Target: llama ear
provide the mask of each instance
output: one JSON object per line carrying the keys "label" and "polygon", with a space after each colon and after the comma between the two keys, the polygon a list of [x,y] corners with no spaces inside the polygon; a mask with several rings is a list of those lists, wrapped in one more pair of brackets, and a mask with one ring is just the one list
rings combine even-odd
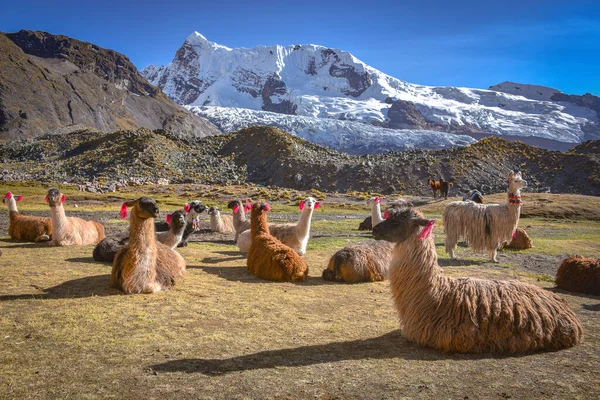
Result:
{"label": "llama ear", "polygon": [[22,195],[18,195],[16,198],[16,200],[17,202],[22,200],[23,196]]}
{"label": "llama ear", "polygon": [[299,205],[299,209],[302,211],[305,207],[305,201],[300,201]]}
{"label": "llama ear", "polygon": [[121,219],[126,220],[127,218],[127,202],[124,202],[121,207],[120,211],[120,215]]}
{"label": "llama ear", "polygon": [[320,206],[320,202],[316,202],[314,206],[314,209],[318,209]]}
{"label": "llama ear", "polygon": [[184,211],[187,213],[189,213],[191,210],[191,204],[187,203],[186,203],[184,207]]}
{"label": "llama ear", "polygon": [[166,216],[166,222],[169,226],[170,225],[172,218],[172,214],[170,213],[169,212]]}
{"label": "llama ear", "polygon": [[419,233],[417,237],[422,240],[428,238],[431,234],[432,233],[435,222],[435,220],[430,220],[419,218],[418,218],[414,221],[418,224],[416,225],[424,226],[420,233]]}
{"label": "llama ear", "polygon": [[10,191],[6,193],[5,198],[5,199],[9,199],[12,195],[12,194]]}
{"label": "llama ear", "polygon": [[267,212],[271,210],[271,206],[267,203],[265,203],[264,206],[264,208]]}
{"label": "llama ear", "polygon": [[234,211],[232,212],[237,214],[239,211],[239,207],[240,209],[239,205],[236,204],[232,209]]}
{"label": "llama ear", "polygon": [[48,203],[49,203],[49,199],[47,194],[45,197],[45,202]]}
{"label": "llama ear", "polygon": [[61,203],[64,203],[66,200],[66,196],[63,194],[61,198]]}
{"label": "llama ear", "polygon": [[515,176],[519,177],[520,179],[522,176],[522,172],[520,171],[518,171]]}

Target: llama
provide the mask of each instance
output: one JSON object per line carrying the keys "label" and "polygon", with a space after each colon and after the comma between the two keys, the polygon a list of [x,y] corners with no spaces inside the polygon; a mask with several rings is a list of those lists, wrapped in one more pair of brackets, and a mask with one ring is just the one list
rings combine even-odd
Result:
{"label": "llama", "polygon": [[123,203],[121,210],[122,219],[127,219],[127,208],[131,206],[129,244],[118,251],[113,262],[111,277],[111,285],[129,294],[144,293],[154,293],[174,286],[178,278],[185,274],[186,264],[182,256],[174,250],[156,240],[155,233],[154,220],[159,214],[159,208],[153,199],[146,197],[141,197],[136,200]]}
{"label": "llama", "polygon": [[455,201],[448,204],[445,209],[443,215],[444,228],[446,235],[445,245],[446,251],[452,259],[456,259],[454,251],[459,240],[463,237],[476,253],[488,250],[490,261],[498,263],[497,252],[505,243],[509,243],[518,225],[522,201],[520,191],[527,186],[527,182],[523,180],[521,172],[515,174],[512,170],[508,177],[507,199],[505,205],[495,204],[480,204],[470,201]]}
{"label": "llama", "polygon": [[558,288],[570,291],[600,296],[600,259],[586,258],[579,256],[565,258],[558,268],[555,281]]}
{"label": "llama", "polygon": [[431,187],[433,193],[433,197],[436,198],[436,194],[439,189],[440,192],[440,197],[442,196],[446,199],[447,199],[449,190],[449,187],[453,185],[452,183],[445,181],[444,181],[442,177],[440,177],[438,182],[433,179],[428,179],[428,183]]}
{"label": "llama", "polygon": [[[175,249],[181,240],[186,226],[185,213],[182,209],[181,211],[176,211],[172,214],[167,214],[167,222],[170,226],[170,230],[166,232],[156,232],[155,236],[158,241],[173,249]],[[95,261],[113,262],[118,251],[122,248],[127,246],[129,242],[129,237],[106,237],[96,245],[93,251],[93,257]]]}
{"label": "llama", "polygon": [[229,202],[227,206],[228,208],[232,209],[233,217],[233,224],[235,232],[234,242],[237,243],[240,234],[245,231],[250,229],[250,222],[247,218],[245,213],[249,211],[250,204],[248,200],[246,200],[246,205],[243,205],[240,200],[234,200]]}
{"label": "llama", "polygon": [[369,198],[368,204],[372,205],[371,206],[371,218],[372,228],[383,221],[384,220],[381,213],[381,204],[384,198],[380,197],[374,197],[370,199]]}
{"label": "llama", "polygon": [[[186,247],[188,244],[188,239],[191,234],[200,229],[200,224],[199,220],[200,216],[208,208],[199,200],[195,200],[185,204],[184,209],[187,214],[186,219],[186,226],[181,240],[177,247]],[[170,231],[170,225],[165,221],[163,222],[155,222],[155,228],[156,232],[163,232]]]}
{"label": "llama", "polygon": [[555,294],[533,285],[520,282],[467,278],[455,278],[444,276],[438,263],[435,243],[431,234],[435,220],[428,220],[418,209],[408,206],[391,208],[388,219],[374,228],[374,237],[379,240],[387,240],[395,243],[389,274],[391,290],[400,321],[403,336],[421,345],[448,352],[480,353],[484,352],[515,353],[546,349],[559,349],[571,347],[583,341],[583,330],[580,321],[564,300]]}
{"label": "llama", "polygon": [[49,241],[52,234],[52,223],[51,219],[42,217],[23,215],[18,212],[17,206],[17,202],[22,200],[23,195],[14,195],[8,191],[3,199],[3,203],[8,204],[9,214],[9,221],[8,234],[13,240],[30,241],[36,242]]}
{"label": "llama", "polygon": [[292,249],[282,243],[270,234],[267,219],[267,213],[271,208],[268,203],[258,202],[251,207],[251,225],[252,243],[248,253],[247,264],[248,270],[257,277],[268,280],[277,281],[291,281],[293,282],[305,280],[308,274],[308,267],[304,259],[300,256]]}
{"label": "llama", "polygon": [[226,215],[221,215],[219,208],[216,206],[211,206],[208,210],[208,215],[210,216],[211,230],[214,232],[226,233],[229,232],[234,232],[233,217]]}
{"label": "llama", "polygon": [[430,186],[432,190],[434,199],[436,198],[436,194],[440,189],[440,182],[433,179],[428,179],[428,183]]}
{"label": "llama", "polygon": [[178,210],[171,214],[167,214],[166,219],[167,225],[168,223],[170,227],[169,231],[163,232],[156,232],[156,239],[163,244],[171,248],[171,249],[175,249],[181,241],[183,237],[186,226],[186,214],[184,210]]}
{"label": "llama", "polygon": [[523,228],[517,228],[510,243],[509,243],[503,247],[507,249],[518,250],[523,250],[528,249],[533,247],[532,241],[531,239]]}
{"label": "llama", "polygon": [[[299,207],[301,211],[297,224],[293,224],[269,225],[270,234],[295,251],[301,256],[305,255],[306,249],[310,234],[311,221],[312,215],[314,210],[319,208],[320,204],[312,197],[308,197],[299,203]],[[251,230],[246,230],[240,234],[237,243],[241,253],[247,254],[250,248],[252,241]]]}
{"label": "llama", "polygon": [[484,199],[482,194],[478,190],[474,189],[465,192],[464,196],[463,194],[463,201],[470,200],[480,204],[485,204]]}
{"label": "llama", "polygon": [[381,281],[387,278],[388,270],[392,257],[392,251],[395,244],[385,241],[370,241],[372,242],[357,243],[349,245],[338,251],[330,258],[328,266],[323,272],[322,276],[323,280],[351,283]]}
{"label": "llama", "polygon": [[75,217],[67,217],[63,205],[66,199],[65,195],[55,188],[50,188],[46,197],[46,201],[50,207],[52,223],[52,239],[47,243],[51,246],[86,245],[95,245],[103,239],[105,235],[104,227],[100,222],[94,221],[88,221]]}

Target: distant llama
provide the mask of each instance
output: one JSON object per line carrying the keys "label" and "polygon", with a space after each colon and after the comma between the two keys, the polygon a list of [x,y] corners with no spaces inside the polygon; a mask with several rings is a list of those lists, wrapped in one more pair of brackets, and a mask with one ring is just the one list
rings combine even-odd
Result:
{"label": "distant llama", "polygon": [[[192,234],[200,229],[200,222],[199,220],[202,213],[208,209],[200,200],[194,200],[185,204],[184,209],[186,213],[186,225],[181,240],[177,246],[178,247],[184,247],[188,245],[188,238]],[[155,228],[156,232],[166,232],[171,230],[170,225],[164,221],[159,222],[155,222]]]}
{"label": "distant llama", "polygon": [[232,209],[233,223],[235,233],[234,238],[234,242],[237,243],[240,234],[246,230],[250,229],[250,222],[247,218],[246,214],[250,209],[251,205],[247,199],[245,206],[241,200],[233,200],[228,203],[227,207]]}
{"label": "distant llama", "polygon": [[100,222],[94,221],[88,221],[75,217],[67,217],[63,205],[67,197],[57,189],[50,188],[46,197],[46,201],[50,207],[52,223],[52,239],[48,244],[52,246],[87,245],[94,245],[104,239],[105,234],[104,227]]}
{"label": "distant llama", "polygon": [[442,177],[440,177],[438,182],[433,179],[428,179],[428,184],[429,184],[431,188],[433,193],[433,197],[436,198],[436,195],[437,191],[440,191],[440,197],[444,196],[443,197],[447,200],[449,189],[449,187],[453,185],[451,182],[444,181]]}
{"label": "distant llama", "polygon": [[452,259],[456,258],[454,253],[458,241],[464,238],[470,247],[476,252],[488,251],[490,261],[498,262],[497,255],[498,250],[506,243],[510,243],[518,225],[522,203],[521,198],[521,189],[527,187],[527,182],[523,180],[521,172],[515,174],[512,170],[507,178],[508,186],[506,203],[502,205],[498,204],[480,204],[470,201],[457,201],[447,204],[443,214],[443,220],[446,237],[445,245],[446,251]]}
{"label": "distant llama", "polygon": [[210,218],[211,231],[216,232],[225,233],[234,232],[233,217],[229,215],[222,215],[218,207],[216,206],[211,206],[208,210],[208,214]]}
{"label": "distant llama", "polygon": [[8,233],[12,240],[16,240],[38,242],[49,241],[52,234],[52,222],[50,218],[25,215],[19,213],[17,207],[17,202],[22,200],[23,195],[14,195],[8,191],[3,199],[3,203],[8,204],[9,216],[9,222]]}
{"label": "distant llama", "polygon": [[593,295],[600,296],[600,259],[591,258],[587,258],[580,256],[565,258],[558,268],[556,275],[556,283],[557,287],[565,290]]}
{"label": "distant llama", "polygon": [[384,241],[369,241],[371,242],[356,243],[348,245],[335,253],[330,259],[327,268],[323,271],[322,276],[323,280],[351,283],[383,281],[387,278],[389,268],[392,257],[392,251],[395,244]]}
{"label": "distant llama", "polygon": [[555,294],[534,285],[512,281],[446,277],[438,264],[436,246],[431,235],[435,221],[426,219],[422,213],[413,207],[403,207],[390,209],[388,219],[374,228],[374,238],[396,243],[389,276],[392,294],[399,317],[403,336],[421,345],[447,352],[476,353],[488,352],[505,353],[517,353],[546,349],[556,350],[571,347],[583,341],[583,330],[580,321],[564,300]]}
{"label": "distant llama", "polygon": [[127,219],[127,208],[131,208],[130,219],[129,245],[119,250],[114,259],[111,275],[111,285],[129,294],[144,293],[152,293],[168,289],[175,285],[177,280],[185,275],[186,263],[182,256],[174,250],[156,240],[154,223],[154,219],[159,215],[159,207],[153,199],[146,197],[141,197],[136,200],[123,203],[121,210],[122,219]]}
{"label": "distant llama", "polygon": [[267,219],[267,213],[271,208],[268,203],[260,202],[252,204],[251,213],[251,225],[252,243],[248,253],[247,264],[248,269],[251,273],[260,278],[273,281],[290,281],[295,282],[305,280],[308,274],[308,267],[304,259],[300,256],[292,249],[281,242],[270,234]]}

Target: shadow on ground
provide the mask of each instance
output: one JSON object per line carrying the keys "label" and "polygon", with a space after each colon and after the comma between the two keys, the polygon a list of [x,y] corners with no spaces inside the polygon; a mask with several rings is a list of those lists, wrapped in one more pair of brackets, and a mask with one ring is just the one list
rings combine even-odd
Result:
{"label": "shadow on ground", "polygon": [[38,288],[42,293],[19,294],[11,295],[0,295],[0,301],[6,301],[30,299],[54,299],[81,298],[99,296],[111,296],[121,294],[118,290],[110,287],[110,275],[96,275],[72,280],[64,282],[56,286],[48,288]]}

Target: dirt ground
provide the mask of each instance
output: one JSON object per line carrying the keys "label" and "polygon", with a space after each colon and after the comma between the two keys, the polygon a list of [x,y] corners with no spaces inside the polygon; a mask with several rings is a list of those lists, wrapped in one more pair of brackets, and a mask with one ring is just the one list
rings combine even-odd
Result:
{"label": "dirt ground", "polygon": [[[250,275],[229,234],[213,234],[204,229],[193,236],[189,247],[178,249],[187,261],[188,275],[174,290],[150,295],[124,295],[109,286],[110,265],[92,261],[92,246],[50,248],[42,244],[13,242],[7,238],[8,213],[0,212],[0,269],[3,275],[0,296],[0,399],[176,398],[227,399],[267,398],[374,399],[426,398],[471,399],[600,399],[600,298],[554,290],[553,278],[560,261],[571,253],[600,258],[600,223],[582,216],[566,219],[553,215],[522,218],[520,226],[525,227],[534,242],[534,248],[522,252],[502,251],[499,264],[490,264],[484,254],[474,254],[465,246],[458,247],[459,260],[449,260],[443,249],[443,228],[437,223],[434,231],[440,264],[448,275],[503,279],[517,279],[555,291],[566,300],[582,321],[586,342],[571,349],[511,356],[447,354],[418,346],[402,337],[386,282],[345,285],[323,281],[320,276],[330,256],[347,243],[370,239],[370,233],[355,230],[368,212],[340,211],[326,202],[324,208],[316,211],[306,259],[310,267],[309,280],[300,284],[266,282]],[[102,220],[110,235],[127,231],[127,224],[117,219],[118,208],[107,212],[101,199],[97,204],[82,204],[66,211],[69,215]],[[294,221],[294,209],[274,206],[271,220]],[[439,219],[444,202],[422,205],[426,214]],[[48,215],[45,209],[32,206],[28,214]],[[596,213],[596,198],[590,198],[591,212]]]}

